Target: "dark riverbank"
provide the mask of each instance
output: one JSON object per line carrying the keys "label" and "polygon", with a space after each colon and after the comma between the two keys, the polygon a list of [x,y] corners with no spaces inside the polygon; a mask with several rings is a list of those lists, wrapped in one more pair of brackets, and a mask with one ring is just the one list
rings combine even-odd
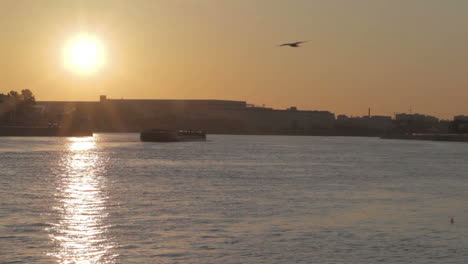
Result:
{"label": "dark riverbank", "polygon": [[383,139],[394,139],[413,140],[421,140],[438,141],[442,141],[463,142],[468,142],[468,134],[406,134],[402,135],[387,135],[380,137]]}
{"label": "dark riverbank", "polygon": [[93,134],[92,130],[70,129],[59,127],[51,127],[29,126],[0,126],[0,136],[5,137],[81,137],[92,136]]}

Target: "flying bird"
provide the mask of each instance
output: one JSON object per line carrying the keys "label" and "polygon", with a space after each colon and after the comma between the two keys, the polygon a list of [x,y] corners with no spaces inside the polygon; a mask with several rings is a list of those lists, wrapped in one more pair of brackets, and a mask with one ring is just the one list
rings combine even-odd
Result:
{"label": "flying bird", "polygon": [[309,41],[298,41],[300,42],[286,43],[279,45],[280,47],[284,46],[295,47],[293,48],[301,47],[300,45],[301,43],[305,43]]}

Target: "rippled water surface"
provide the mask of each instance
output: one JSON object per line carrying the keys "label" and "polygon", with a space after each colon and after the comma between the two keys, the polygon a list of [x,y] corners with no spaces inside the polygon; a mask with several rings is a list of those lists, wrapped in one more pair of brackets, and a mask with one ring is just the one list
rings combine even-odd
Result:
{"label": "rippled water surface", "polygon": [[[0,263],[262,263],[468,263],[468,144],[461,143],[384,140],[369,138],[208,135],[208,142],[158,143],[140,143],[137,134],[98,134],[91,138],[0,138]],[[456,223],[449,224],[452,216]]]}

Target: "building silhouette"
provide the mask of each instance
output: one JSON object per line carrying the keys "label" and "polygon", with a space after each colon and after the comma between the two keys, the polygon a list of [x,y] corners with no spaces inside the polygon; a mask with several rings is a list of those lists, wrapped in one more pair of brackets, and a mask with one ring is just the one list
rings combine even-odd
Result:
{"label": "building silhouette", "polygon": [[333,132],[335,117],[333,113],[326,111],[301,111],[294,107],[284,110],[275,109],[250,105],[243,101],[215,100],[180,100],[158,99],[109,99],[105,96],[100,96],[100,100],[95,102],[65,102],[41,101],[37,104],[46,108],[46,119],[53,120],[64,113],[70,113],[72,117],[87,121],[93,130],[99,132],[138,132],[142,130],[155,128],[166,129],[203,129],[210,133],[255,134],[287,134],[310,135],[325,135]]}

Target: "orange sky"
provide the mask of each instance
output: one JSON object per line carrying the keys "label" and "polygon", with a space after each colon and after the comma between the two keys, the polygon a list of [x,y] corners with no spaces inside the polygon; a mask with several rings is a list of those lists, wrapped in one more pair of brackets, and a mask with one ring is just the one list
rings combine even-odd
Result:
{"label": "orange sky", "polygon": [[[100,93],[117,98],[232,99],[277,108],[284,108],[295,105],[300,109],[328,110],[337,114],[364,115],[370,106],[375,114],[413,111],[449,118],[457,114],[468,114],[467,100],[468,96],[468,1],[462,0],[288,0],[148,0],[122,1],[4,0],[0,2],[0,81],[0,92],[30,88],[39,100],[97,100]],[[99,37],[106,47],[108,56],[108,65],[95,75],[84,77],[65,70],[63,65],[62,50],[68,38],[82,32],[89,32]],[[309,40],[302,48],[277,47],[281,42]]]}

